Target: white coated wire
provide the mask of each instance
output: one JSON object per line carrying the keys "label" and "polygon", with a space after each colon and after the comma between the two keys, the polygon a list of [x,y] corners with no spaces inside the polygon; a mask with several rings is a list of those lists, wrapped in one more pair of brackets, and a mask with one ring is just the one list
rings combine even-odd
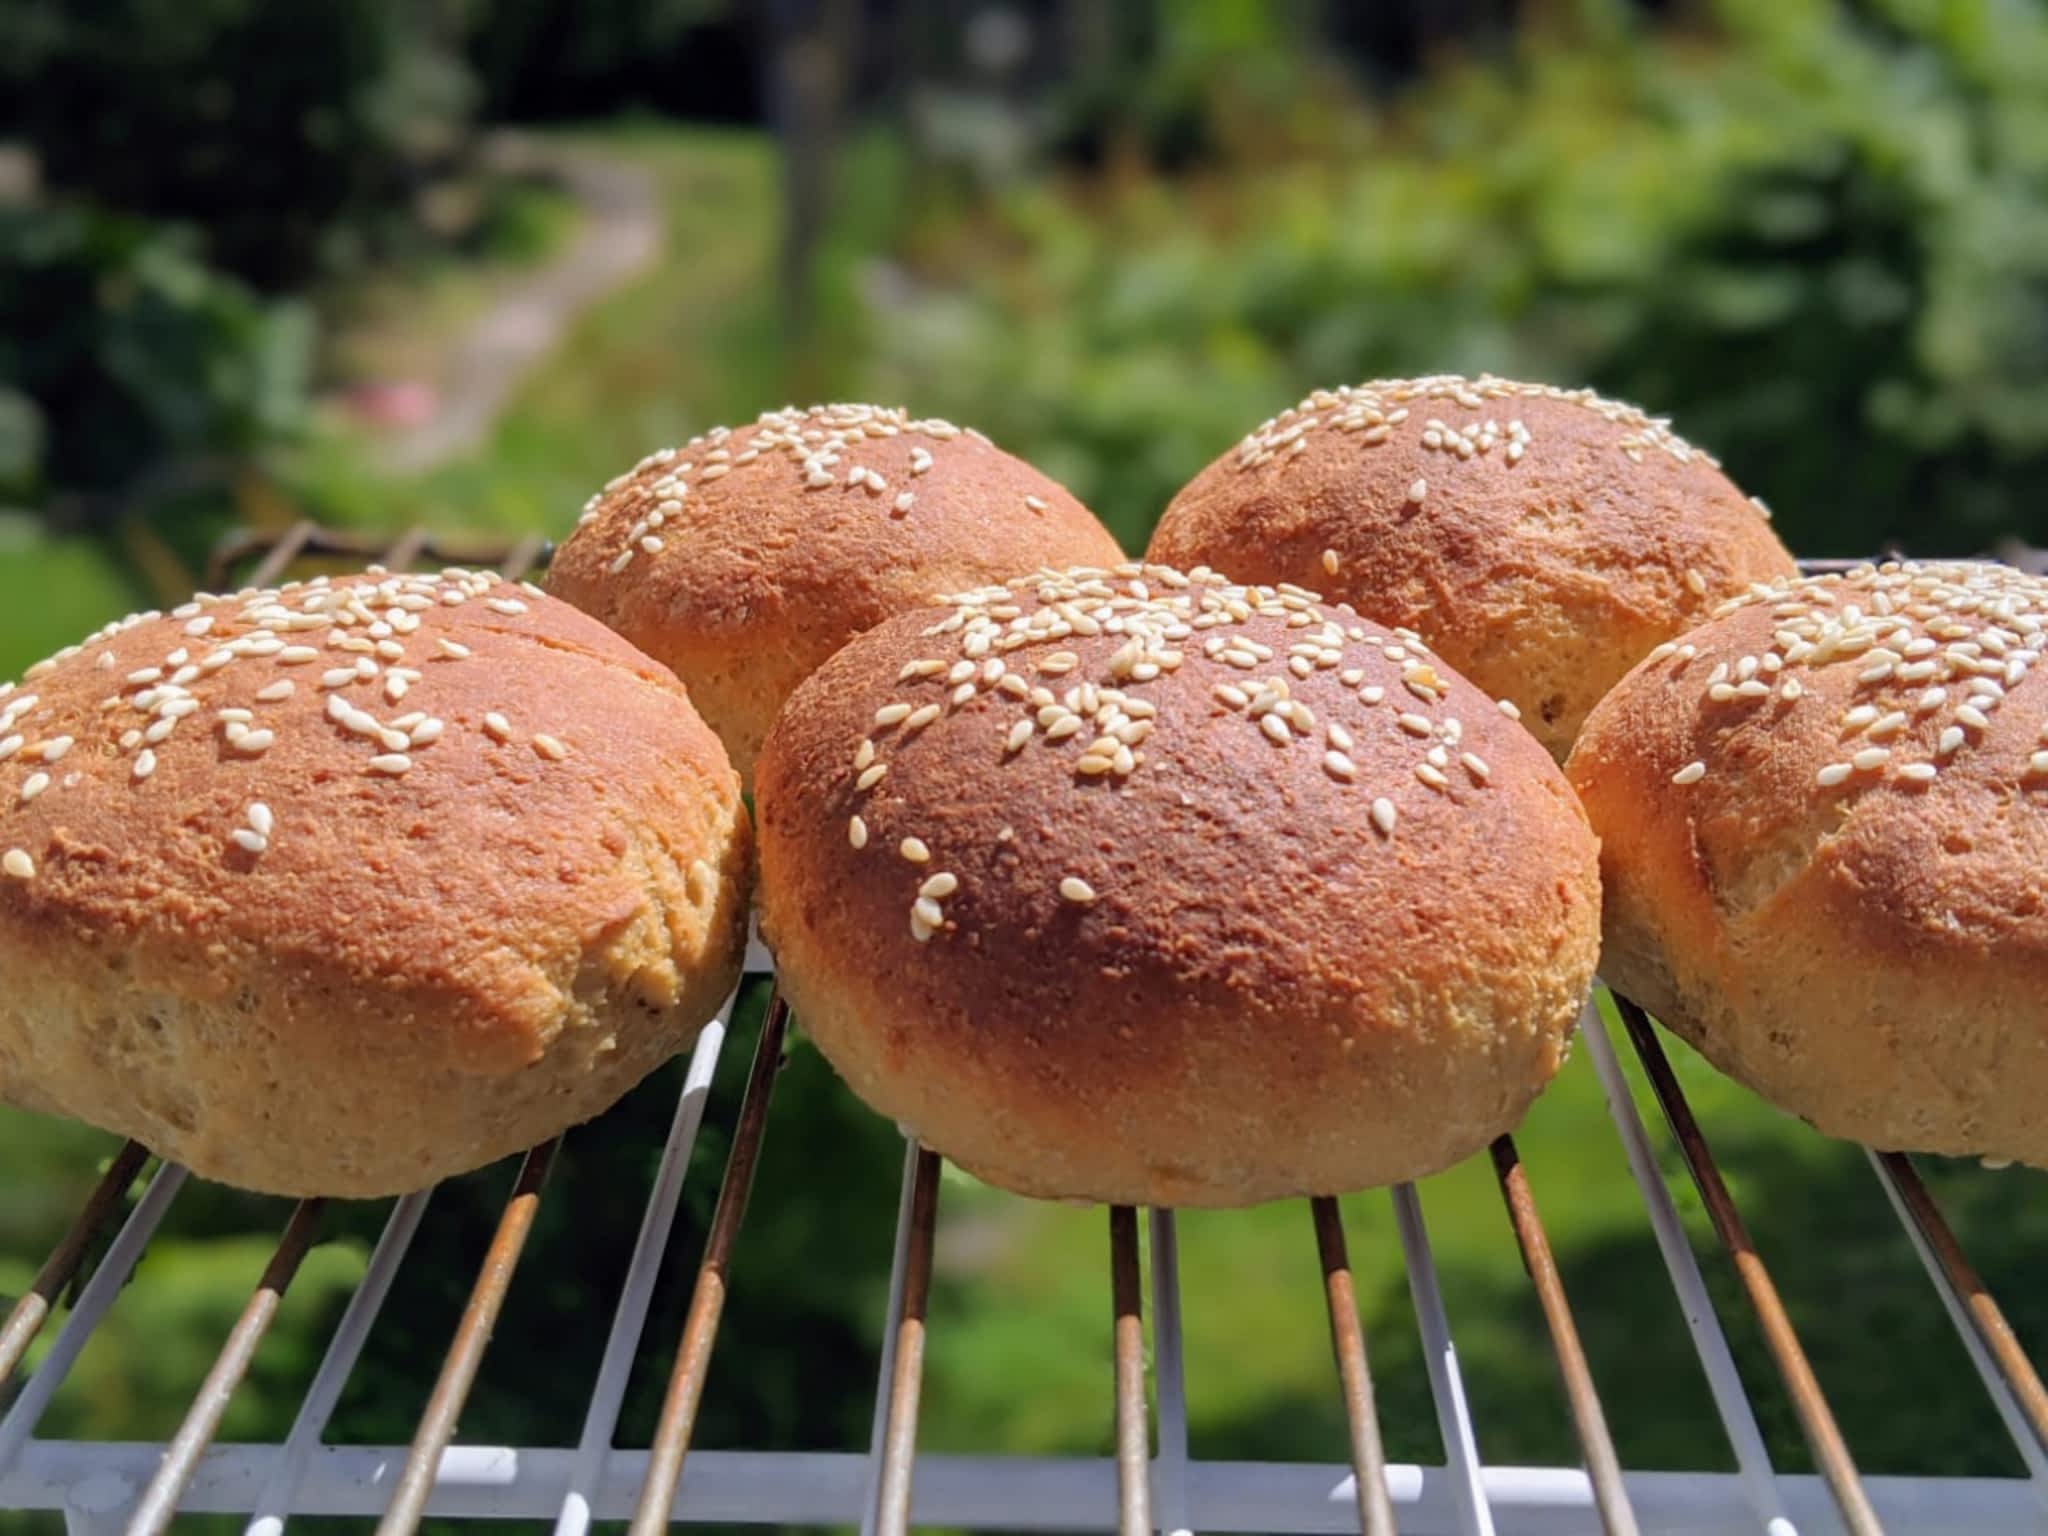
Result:
{"label": "white coated wire", "polygon": [[1189,1437],[1186,1401],[1185,1367],[1176,1224],[1172,1210],[1150,1210],[1150,1254],[1153,1297],[1153,1343],[1158,1445],[1153,1474],[1154,1516],[1162,1536],[1191,1536],[1194,1529],[1189,1486]]}
{"label": "white coated wire", "polygon": [[1396,1185],[1392,1193],[1412,1298],[1418,1322],[1461,1529],[1469,1536],[1494,1536],[1494,1524],[1478,1454],[1475,1432],[1439,1286],[1419,1197],[1412,1183]]}
{"label": "white coated wire", "polygon": [[1581,1026],[1632,1174],[1645,1205],[1657,1243],[1755,1513],[1769,1536],[1798,1536],[1797,1528],[1787,1513],[1757,1420],[1708,1294],[1699,1266],[1661,1173],[1617,1055],[1596,1008],[1589,1001]]}
{"label": "white coated wire", "polygon": [[643,1332],[711,1086],[739,992],[736,987],[697,1039],[634,1247],[579,1440],[575,1468],[555,1524],[555,1536],[586,1536],[592,1520],[591,1497],[611,1446],[637,1348]]}
{"label": "white coated wire", "polygon": [[45,1358],[0,1423],[0,1475],[4,1475],[20,1453],[49,1402],[129,1276],[168,1207],[187,1179],[187,1170],[179,1164],[163,1163],[86,1286]]}
{"label": "white coated wire", "polygon": [[279,1462],[270,1475],[245,1530],[245,1536],[280,1536],[308,1457],[316,1447],[393,1283],[431,1196],[431,1189],[405,1196],[396,1203],[369,1261],[363,1280],[351,1298],[286,1439]]}
{"label": "white coated wire", "polygon": [[1866,1154],[1894,1210],[2021,1456],[2044,1507],[2048,1507],[2048,1455],[2015,1400],[1924,1233],[1907,1204],[1890,1170],[1875,1153],[1866,1148]]}

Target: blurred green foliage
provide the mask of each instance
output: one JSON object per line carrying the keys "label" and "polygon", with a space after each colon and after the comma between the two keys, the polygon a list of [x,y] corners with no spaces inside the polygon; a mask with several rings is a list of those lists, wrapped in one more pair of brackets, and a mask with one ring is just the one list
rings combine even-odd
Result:
{"label": "blurred green foliage", "polygon": [[448,6],[398,0],[99,0],[84,6],[57,0],[0,0],[0,82],[7,90],[0,120],[33,147],[53,191],[141,216],[204,227],[209,260],[265,289],[291,288],[359,266],[417,236],[412,201],[429,174],[456,152],[466,135],[473,88],[452,38]]}
{"label": "blurred green foliage", "polygon": [[0,502],[44,506],[62,521],[106,524],[122,498],[176,493],[197,478],[216,482],[301,423],[313,361],[311,316],[303,304],[261,299],[239,281],[208,267],[178,228],[69,203],[0,209]]}
{"label": "blurred green foliage", "polygon": [[[1250,426],[1316,385],[1454,368],[1592,384],[1665,411],[1776,507],[1795,548],[1853,554],[1896,539],[1920,551],[1969,552],[2004,534],[2048,536],[2048,22],[2029,0],[1888,0],[1855,8],[1825,0],[1715,0],[1692,32],[1660,31],[1602,3],[1570,7],[1571,24],[1519,33],[1505,53],[1447,57],[1415,88],[1327,128],[1325,73],[1302,61],[1293,106],[1268,113],[1275,60],[1310,58],[1301,40],[1200,53],[1213,121],[1233,127],[1185,177],[1032,178],[992,195],[971,217],[942,204],[908,243],[907,280],[875,333],[879,377],[916,402],[937,402],[1068,479],[1135,548],[1181,481]],[[1214,11],[1224,39],[1248,25],[1238,5],[1186,7],[1183,21]],[[1141,117],[1130,153],[1150,153]]]}

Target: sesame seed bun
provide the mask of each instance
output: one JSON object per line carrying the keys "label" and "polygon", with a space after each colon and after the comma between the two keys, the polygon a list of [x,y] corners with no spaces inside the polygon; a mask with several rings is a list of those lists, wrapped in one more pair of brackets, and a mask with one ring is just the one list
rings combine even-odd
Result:
{"label": "sesame seed bun", "polygon": [[195,602],[107,628],[0,692],[0,1090],[0,1099],[126,1134],[204,1175],[268,1193],[349,1196],[393,1194],[490,1162],[597,1114],[693,1038],[735,979],[742,951],[750,841],[735,774],[675,680],[592,620],[529,589],[462,572],[403,578],[377,572]]}
{"label": "sesame seed bun", "polygon": [[1603,974],[1734,1077],[1825,1131],[1888,1149],[1997,1156],[2048,1166],[2048,883],[2048,581],[1988,565],[1896,565],[1766,587],[1638,666],[1591,714],[1567,769],[1602,839],[1607,902]]}
{"label": "sesame seed bun", "polygon": [[1132,565],[1024,578],[889,621],[850,644],[800,687],[766,743],[757,778],[762,925],[800,1022],[858,1094],[974,1174],[1027,1195],[1145,1204],[1226,1206],[1410,1180],[1453,1163],[1513,1126],[1556,1070],[1593,973],[1599,914],[1596,846],[1561,774],[1534,739],[1413,640],[1297,593],[1228,586],[1212,575]]}
{"label": "sesame seed bun", "polygon": [[1528,727],[1561,762],[1595,701],[1654,645],[1702,621],[1715,605],[1756,581],[1791,576],[1796,568],[1757,503],[1741,494],[1711,457],[1631,406],[1548,386],[1446,376],[1319,391],[1255,431],[1178,493],[1155,532],[1147,558],[1182,564],[1207,563],[1241,580],[1309,585],[1381,622],[1414,628],[1475,685],[1517,704]]}
{"label": "sesame seed bun", "polygon": [[957,590],[1049,565],[1113,563],[1123,557],[1107,529],[1060,485],[970,430],[869,405],[835,405],[765,414],[752,426],[720,429],[650,456],[594,497],[552,563],[549,590],[599,618],[681,677],[746,780],[774,716],[798,683],[851,637],[894,614]]}

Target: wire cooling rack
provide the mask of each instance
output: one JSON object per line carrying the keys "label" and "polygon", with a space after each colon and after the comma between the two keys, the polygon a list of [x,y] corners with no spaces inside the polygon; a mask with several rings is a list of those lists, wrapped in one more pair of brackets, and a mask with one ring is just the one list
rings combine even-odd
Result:
{"label": "wire cooling rack", "polygon": [[[614,1444],[630,1370],[646,1339],[650,1309],[737,994],[702,1032],[690,1059],[574,1447],[462,1444],[456,1431],[563,1142],[527,1152],[409,1446],[328,1446],[322,1436],[417,1231],[431,1191],[398,1199],[281,1443],[217,1444],[215,1434],[320,1226],[322,1201],[297,1204],[255,1289],[168,1444],[40,1440],[34,1430],[96,1327],[107,1317],[188,1174],[160,1163],[125,1207],[151,1156],[134,1142],[123,1147],[0,1330],[0,1474],[0,1509],[59,1511],[71,1536],[164,1532],[181,1512],[241,1515],[251,1536],[276,1536],[293,1516],[377,1518],[380,1536],[402,1536],[426,1517],[551,1520],[556,1536],[585,1536],[595,1521],[629,1521],[636,1536],[684,1523],[838,1525],[893,1536],[915,1525],[1045,1531],[1457,1533],[1691,1532],[2014,1533],[2048,1531],[2048,1392],[1907,1156],[1870,1151],[1867,1159],[2020,1456],[2026,1478],[1863,1477],[1649,1018],[1617,997],[1618,1032],[1638,1058],[1795,1411],[1819,1475],[1776,1472],[1606,1023],[1589,1007],[1581,1032],[1736,1465],[1732,1474],[1622,1468],[1525,1169],[1510,1136],[1489,1149],[1507,1215],[1539,1304],[1584,1464],[1573,1468],[1484,1465],[1434,1264],[1422,1200],[1411,1185],[1390,1192],[1446,1462],[1428,1467],[1386,1462],[1342,1219],[1334,1199],[1308,1200],[1302,1240],[1316,1243],[1337,1380],[1349,1430],[1349,1465],[1205,1461],[1190,1456],[1175,1214],[1113,1207],[1107,1215],[1116,1455],[1103,1459],[919,1454],[916,1443],[940,1178],[936,1154],[907,1145],[870,1445],[866,1453],[692,1450],[693,1435],[783,1053],[789,1011],[771,992],[658,1424],[647,1448]],[[547,554],[537,537],[508,548],[446,543],[422,531],[379,542],[303,524],[280,536],[245,535],[223,547],[211,585],[266,581],[324,562],[464,561],[523,576]],[[127,1210],[32,1375],[19,1382],[31,1343],[56,1318],[96,1239]],[[1140,1232],[1150,1257],[1149,1363]],[[751,945],[748,973],[769,973],[768,956]]]}

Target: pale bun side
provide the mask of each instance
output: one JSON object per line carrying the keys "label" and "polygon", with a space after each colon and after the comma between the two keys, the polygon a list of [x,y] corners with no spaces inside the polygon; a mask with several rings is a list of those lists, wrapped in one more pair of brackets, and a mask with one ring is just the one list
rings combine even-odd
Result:
{"label": "pale bun side", "polygon": [[2048,623],[2048,581],[1985,564],[1891,565],[1765,587],[1641,664],[1591,714],[1567,770],[1602,840],[1607,925],[1601,973],[1734,1077],[1828,1133],[1889,1149],[2008,1158],[2048,1166],[2048,857],[2048,679],[2040,664]]}
{"label": "pale bun side", "polygon": [[960,590],[1049,564],[1112,563],[1123,557],[1105,527],[1062,486],[968,428],[865,404],[776,411],[737,429],[723,427],[650,456],[593,497],[551,565],[550,590],[607,623],[683,679],[701,713],[720,736],[744,779],[779,708],[799,681],[854,635],[893,614]]}
{"label": "pale bun side", "polygon": [[1639,410],[1583,391],[1483,377],[1438,376],[1319,391],[1267,423],[1207,467],[1175,497],[1154,534],[1147,557],[1180,564],[1207,563],[1241,580],[1309,585],[1383,623],[1413,628],[1475,685],[1518,704],[1525,723],[1561,762],[1592,703],[1654,645],[1702,621],[1715,605],[1754,582],[1790,576],[1796,568],[1757,503],[1737,490],[1712,457]]}
{"label": "pale bun side", "polygon": [[736,978],[743,940],[751,841],[734,772],[674,678],[591,619],[530,589],[464,571],[417,577],[370,574],[213,598],[108,627],[0,694],[0,1098],[125,1134],[211,1178],[274,1194],[374,1196],[415,1188],[522,1149],[598,1113],[692,1039]]}
{"label": "pale bun side", "polygon": [[757,775],[762,925],[799,1023],[863,1099],[972,1172],[1026,1195],[1161,1205],[1235,1205],[1398,1182],[1450,1165],[1514,1126],[1557,1068],[1593,972],[1599,911],[1595,844],[1561,774],[1533,738],[1413,640],[1300,592],[1240,588],[1209,575],[1132,565],[1028,577],[885,622],[845,648],[800,687],[768,740]]}

